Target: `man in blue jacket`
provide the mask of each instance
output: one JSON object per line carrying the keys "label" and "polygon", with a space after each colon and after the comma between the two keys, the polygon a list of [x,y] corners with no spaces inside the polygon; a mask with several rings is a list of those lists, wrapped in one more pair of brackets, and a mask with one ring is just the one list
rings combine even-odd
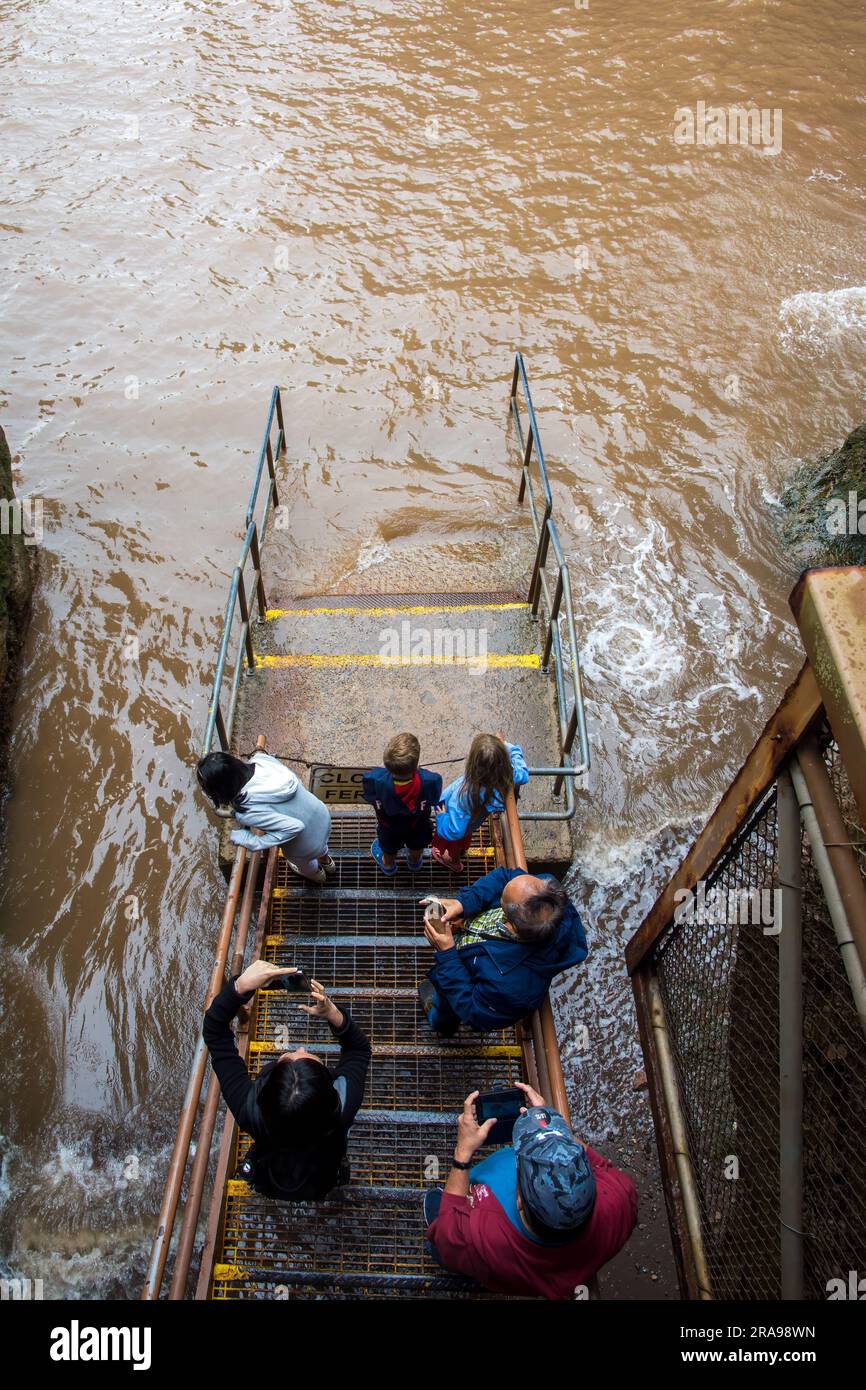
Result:
{"label": "man in blue jacket", "polygon": [[430,1026],[442,1036],[454,1036],[461,1022],[479,1032],[507,1027],[538,1008],[556,975],[586,959],[587,949],[583,923],[561,884],[550,875],[535,876],[523,870],[499,868],[461,890],[455,899],[441,899],[445,910],[439,923],[425,919],[425,936],[436,953],[435,966],[419,987],[419,996]]}

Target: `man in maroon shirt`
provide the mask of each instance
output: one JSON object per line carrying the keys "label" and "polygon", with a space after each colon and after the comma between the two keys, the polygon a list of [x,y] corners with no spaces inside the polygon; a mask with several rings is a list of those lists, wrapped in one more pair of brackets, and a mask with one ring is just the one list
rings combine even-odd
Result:
{"label": "man in maroon shirt", "polygon": [[526,1083],[518,1083],[528,1100],[513,1128],[512,1145],[497,1148],[490,1157],[473,1167],[471,1160],[484,1143],[495,1120],[478,1126],[474,1106],[478,1091],[467,1097],[459,1122],[453,1165],[445,1187],[426,1193],[424,1206],[429,1238],[441,1263],[448,1269],[474,1278],[488,1290],[501,1294],[540,1296],[558,1300],[586,1297],[589,1279],[623,1247],[637,1221],[637,1191],[632,1181],[598,1153],[576,1141],[565,1119]]}

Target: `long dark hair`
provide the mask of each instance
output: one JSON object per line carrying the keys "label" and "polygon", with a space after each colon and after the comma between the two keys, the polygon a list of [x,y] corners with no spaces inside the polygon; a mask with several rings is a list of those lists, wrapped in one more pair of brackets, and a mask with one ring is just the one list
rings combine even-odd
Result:
{"label": "long dark hair", "polygon": [[320,1141],[334,1128],[339,1108],[339,1099],[327,1067],[311,1058],[302,1058],[294,1061],[287,1059],[275,1062],[259,1076],[256,1091],[259,1107],[270,1138],[284,1147],[308,1148]]}
{"label": "long dark hair", "polygon": [[242,798],[243,788],[255,769],[250,764],[226,752],[214,752],[207,755],[198,762],[196,772],[199,785],[215,806],[234,805]]}
{"label": "long dark hair", "polygon": [[473,740],[465,764],[463,785],[459,794],[462,804],[468,810],[472,824],[480,823],[487,816],[487,804],[494,793],[498,794],[504,804],[507,793],[513,784],[513,772],[509,752],[500,739],[491,734],[479,734]]}

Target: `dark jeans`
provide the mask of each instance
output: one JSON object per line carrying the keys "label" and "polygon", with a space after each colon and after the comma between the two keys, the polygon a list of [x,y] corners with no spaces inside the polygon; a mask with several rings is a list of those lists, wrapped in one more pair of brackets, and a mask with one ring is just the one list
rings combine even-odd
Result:
{"label": "dark jeans", "polygon": [[446,998],[435,986],[434,972],[430,971],[428,978],[434,986],[434,1002],[427,1015],[428,1023],[434,1031],[445,1037],[453,1037],[458,1031],[460,1024],[460,1019],[451,1007]]}
{"label": "dark jeans", "polygon": [[413,827],[392,826],[378,819],[377,826],[377,836],[381,850],[388,855],[396,855],[404,847],[412,851],[415,858],[430,844],[433,836],[433,822],[429,820]]}
{"label": "dark jeans", "polygon": [[[425,1227],[427,1228],[438,1218],[443,1193],[441,1189],[434,1189],[427,1192],[424,1209]],[[425,1238],[424,1243],[425,1250],[435,1263],[445,1268],[434,1246],[429,1238]]]}

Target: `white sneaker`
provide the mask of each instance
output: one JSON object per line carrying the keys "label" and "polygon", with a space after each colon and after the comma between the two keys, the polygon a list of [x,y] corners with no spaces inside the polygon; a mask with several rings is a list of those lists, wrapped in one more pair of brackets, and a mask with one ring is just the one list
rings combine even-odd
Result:
{"label": "white sneaker", "polygon": [[319,867],[325,870],[326,875],[333,875],[337,873],[338,866],[330,854],[319,856]]}
{"label": "white sneaker", "polygon": [[292,872],[308,881],[321,885],[325,884],[326,880],[326,872],[324,868],[320,867],[313,873],[304,873],[291,861],[287,860],[288,867]]}

